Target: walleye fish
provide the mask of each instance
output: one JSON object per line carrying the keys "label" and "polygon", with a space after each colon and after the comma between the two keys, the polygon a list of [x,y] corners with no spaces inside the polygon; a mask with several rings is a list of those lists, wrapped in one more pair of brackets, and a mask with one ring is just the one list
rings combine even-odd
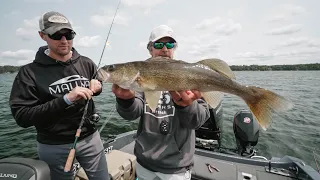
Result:
{"label": "walleye fish", "polygon": [[219,59],[204,59],[194,63],[190,63],[179,60],[171,59],[163,57],[150,58],[144,61],[137,61],[108,65],[101,67],[98,71],[98,79],[107,83],[113,83],[123,88],[145,93],[146,100],[151,110],[155,110],[157,106],[160,97],[161,91],[174,91],[195,89],[200,91],[202,96],[205,100],[212,108],[216,108],[225,93],[236,95],[244,100],[259,123],[261,127],[265,130],[269,127],[272,120],[272,112],[278,112],[290,109],[293,106],[291,102],[283,97],[271,91],[259,87],[251,86],[245,86],[240,84],[235,81],[236,77],[226,62]]}

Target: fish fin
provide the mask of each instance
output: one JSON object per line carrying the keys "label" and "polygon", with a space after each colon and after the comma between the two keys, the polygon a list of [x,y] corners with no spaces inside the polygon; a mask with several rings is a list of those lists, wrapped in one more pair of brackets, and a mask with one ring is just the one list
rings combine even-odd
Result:
{"label": "fish fin", "polygon": [[146,101],[151,110],[154,112],[154,110],[155,110],[157,106],[161,95],[161,91],[146,91],[144,92]]}
{"label": "fish fin", "polygon": [[231,79],[236,79],[235,75],[229,66],[225,61],[218,59],[205,59],[197,62],[198,63],[207,66],[211,69],[218,72],[223,75]]}
{"label": "fish fin", "polygon": [[173,60],[171,58],[167,57],[158,56],[156,57],[151,57],[145,60],[146,61],[158,61],[169,60]]}
{"label": "fish fin", "polygon": [[248,86],[250,92],[249,96],[244,96],[244,98],[243,98],[253,114],[259,123],[261,128],[265,130],[269,127],[272,122],[272,118],[271,116],[273,112],[280,112],[285,111],[290,109],[294,106],[292,102],[277,94],[271,91],[261,88],[252,86]]}
{"label": "fish fin", "polygon": [[138,77],[135,81],[138,83],[139,87],[144,88],[142,89],[146,89],[146,91],[152,91],[157,88],[156,84],[150,82],[148,83],[147,81],[143,81],[145,80],[141,77]]}
{"label": "fish fin", "polygon": [[138,71],[136,75],[133,77],[131,81],[129,81],[129,84],[131,84],[135,82],[140,81],[141,77],[140,76],[140,71]]}
{"label": "fish fin", "polygon": [[189,63],[182,60],[175,59],[167,57],[158,56],[156,57],[152,57],[145,60],[145,61],[150,62],[158,62],[156,61],[163,63]]}
{"label": "fish fin", "polygon": [[138,83],[138,86],[140,86],[139,82],[141,81],[140,72],[138,71],[136,75],[131,79],[133,80],[128,80],[126,83],[118,84],[119,87],[126,89],[130,89],[136,85],[135,83]]}
{"label": "fish fin", "polygon": [[216,108],[218,106],[222,99],[223,95],[223,93],[216,91],[211,91],[209,92],[201,92],[201,94],[204,99],[212,108]]}

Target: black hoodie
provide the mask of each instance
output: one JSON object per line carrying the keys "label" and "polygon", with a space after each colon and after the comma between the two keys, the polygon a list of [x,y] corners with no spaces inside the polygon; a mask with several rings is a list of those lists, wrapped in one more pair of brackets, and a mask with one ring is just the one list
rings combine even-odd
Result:
{"label": "black hoodie", "polygon": [[[38,142],[46,144],[56,144],[73,143],[76,131],[78,127],[82,117],[85,105],[84,101],[80,101],[69,106],[63,99],[63,95],[70,91],[76,86],[89,87],[89,80],[93,78],[94,73],[96,70],[96,66],[92,60],[86,57],[82,56],[72,47],[73,54],[71,59],[66,62],[58,61],[46,55],[45,50],[49,48],[43,45],[39,49],[33,62],[29,64],[22,66],[14,80],[9,101],[12,114],[18,125],[25,128],[35,126],[37,131],[37,138]],[[81,139],[90,135],[97,130],[95,126],[87,121],[84,122],[80,138]],[[93,102],[91,98],[88,108],[87,114],[92,114],[95,110]],[[102,92],[99,92],[93,95],[98,95]]]}

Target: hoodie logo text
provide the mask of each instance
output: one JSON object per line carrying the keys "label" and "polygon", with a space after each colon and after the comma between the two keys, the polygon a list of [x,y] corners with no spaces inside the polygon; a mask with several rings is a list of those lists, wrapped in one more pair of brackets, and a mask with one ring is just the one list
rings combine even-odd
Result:
{"label": "hoodie logo text", "polygon": [[65,77],[49,85],[49,92],[52,94],[57,94],[66,93],[70,91],[75,87],[77,86],[84,87],[88,88],[90,84],[89,80],[86,78],[82,76],[78,75],[73,75],[71,76]]}
{"label": "hoodie logo text", "polygon": [[175,112],[175,108],[173,104],[172,106],[171,99],[171,97],[168,91],[162,91],[160,98],[158,102],[158,105],[156,109],[155,108],[155,112],[151,112],[147,107],[148,104],[145,104],[145,109],[144,107],[145,112],[143,113],[148,114],[157,118],[165,118],[170,116],[174,116]]}

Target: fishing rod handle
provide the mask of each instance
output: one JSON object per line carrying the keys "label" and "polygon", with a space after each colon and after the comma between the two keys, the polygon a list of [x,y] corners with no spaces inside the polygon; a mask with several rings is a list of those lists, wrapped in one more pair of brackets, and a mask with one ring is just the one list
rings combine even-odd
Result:
{"label": "fishing rod handle", "polygon": [[76,138],[79,138],[81,133],[81,128],[80,128],[78,129],[77,129],[76,133],[75,137],[76,135]]}
{"label": "fishing rod handle", "polygon": [[66,163],[64,168],[64,172],[69,172],[73,163],[74,158],[75,154],[75,149],[74,148],[70,150]]}

